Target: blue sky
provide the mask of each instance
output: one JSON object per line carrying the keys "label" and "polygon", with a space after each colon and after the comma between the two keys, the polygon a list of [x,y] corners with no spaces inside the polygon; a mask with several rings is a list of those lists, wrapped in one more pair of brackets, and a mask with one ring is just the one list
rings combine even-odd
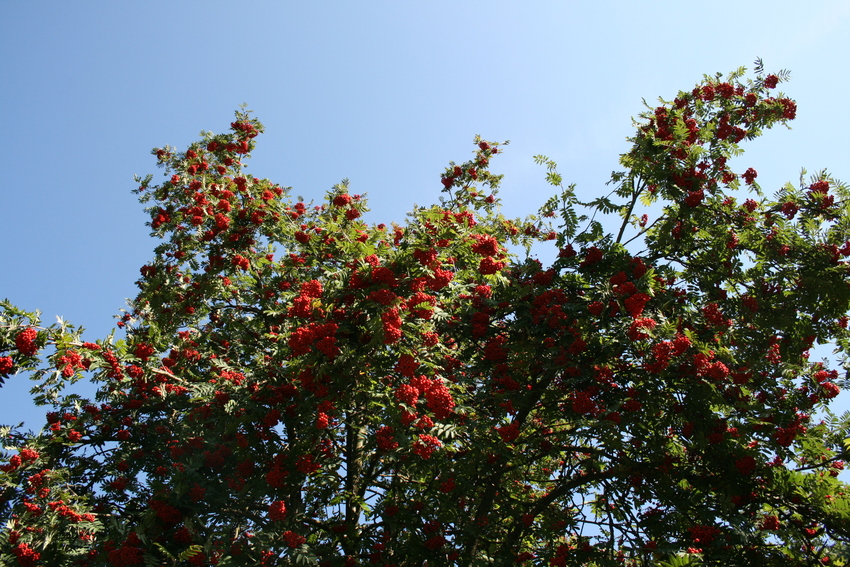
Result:
{"label": "blue sky", "polygon": [[[577,183],[581,197],[600,194],[632,130],[630,118],[642,110],[641,99],[672,98],[679,89],[689,89],[706,73],[727,72],[762,57],[768,70],[791,69],[792,81],[781,88],[800,104],[793,130],[778,129],[757,140],[738,163],[758,170],[762,188],[771,189],[798,178],[801,166],[813,171],[827,168],[839,178],[850,179],[850,117],[845,100],[850,80],[850,2],[825,0],[804,6],[796,1],[717,1],[710,3],[654,1],[364,1],[46,2],[3,2],[0,20],[0,238],[3,243],[0,295],[29,310],[41,309],[46,323],[59,315],[86,328],[89,341],[107,334],[126,298],[134,296],[139,267],[153,256],[144,212],[132,194],[134,174],[159,173],[149,149],[167,144],[183,148],[203,130],[225,131],[238,105],[246,102],[266,126],[248,171],[292,188],[294,194],[317,199],[342,178],[350,178],[352,193],[368,193],[374,222],[401,221],[413,205],[435,202],[441,189],[439,175],[449,160],[463,161],[471,155],[473,136],[512,143],[493,164],[493,171],[506,174],[501,195],[506,213],[519,217],[534,212],[552,194],[532,156],[543,152],[558,162],[565,181]],[[44,413],[28,405],[30,383],[16,376],[0,392],[0,423],[24,420],[38,428]]]}

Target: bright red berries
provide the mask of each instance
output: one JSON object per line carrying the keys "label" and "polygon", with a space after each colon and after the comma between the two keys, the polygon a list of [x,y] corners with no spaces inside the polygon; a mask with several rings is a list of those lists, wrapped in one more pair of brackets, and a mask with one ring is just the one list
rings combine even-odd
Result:
{"label": "bright red berries", "polygon": [[499,253],[501,248],[497,240],[492,235],[485,235],[477,234],[472,236],[476,242],[472,246],[472,251],[483,256],[493,256]]}
{"label": "bright red berries", "polygon": [[419,434],[419,440],[414,443],[413,448],[413,452],[424,459],[429,459],[430,457],[437,448],[442,447],[442,442],[437,438],[433,436],[425,434]]}
{"label": "bright red berries", "polygon": [[323,286],[321,282],[317,280],[312,280],[302,283],[300,290],[302,296],[313,298],[321,298],[323,291]]}
{"label": "bright red berries", "polygon": [[494,260],[492,256],[489,256],[482,259],[479,264],[479,271],[482,275],[486,275],[495,274],[502,270],[506,264],[502,262]]}
{"label": "bright red berries", "polygon": [[304,536],[295,533],[291,531],[287,531],[283,533],[283,537],[288,547],[293,548],[297,548],[307,541]]}
{"label": "bright red berries", "polygon": [[595,246],[592,246],[586,250],[584,259],[580,265],[582,267],[594,265],[602,260],[603,256],[603,251]]}
{"label": "bright red berries", "polygon": [[346,193],[335,196],[332,201],[335,206],[340,207],[345,207],[350,203],[352,199],[350,195]]}
{"label": "bright red berries", "polygon": [[242,256],[237,254],[232,258],[231,262],[234,266],[239,268],[243,270],[248,270],[250,267],[250,261],[246,258]]}
{"label": "bright red berries", "polygon": [[510,443],[514,441],[518,438],[519,434],[519,423],[515,421],[510,424],[496,427],[495,429],[501,438],[503,442]]}
{"label": "bright red berries", "polygon": [[39,552],[30,547],[28,543],[19,543],[13,548],[12,553],[16,556],[18,564],[24,567],[33,567],[39,561],[41,556]]}
{"label": "bright red berries", "polygon": [[571,405],[573,412],[582,415],[594,415],[598,409],[596,404],[592,398],[591,392],[587,391],[575,391],[571,397]]}
{"label": "bright red berries", "polygon": [[[513,262],[505,247],[511,236],[547,239],[543,224],[507,222],[489,214],[490,189],[473,187],[472,180],[493,181],[482,165],[496,149],[481,141],[475,161],[446,169],[442,183],[457,190],[454,203],[412,215],[406,229],[349,222],[365,210],[357,196],[335,190],[325,204],[315,208],[276,202],[274,188],[251,177],[200,176],[200,163],[180,164],[181,178],[156,190],[154,224],[174,231],[175,247],[142,272],[143,297],[127,351],[85,353],[112,378],[117,414],[97,406],[74,425],[63,415],[50,418],[55,442],[133,440],[123,467],[110,464],[99,487],[110,497],[163,500],[146,512],[157,525],[147,536],[157,538],[164,522],[181,549],[201,540],[201,532],[178,515],[203,502],[215,514],[216,498],[205,498],[203,489],[188,489],[186,502],[167,489],[175,474],[227,490],[237,497],[260,495],[246,507],[258,513],[257,528],[270,531],[251,542],[209,532],[223,543],[188,562],[206,564],[238,547],[244,559],[272,539],[291,547],[350,536],[353,524],[300,522],[279,498],[304,490],[304,477],[321,469],[332,475],[348,450],[333,439],[349,419],[350,395],[369,414],[359,423],[358,452],[380,466],[430,466],[430,482],[385,491],[375,504],[376,531],[347,560],[382,564],[405,559],[403,542],[411,541],[416,551],[454,546],[464,537],[438,507],[474,513],[480,490],[475,475],[508,466],[509,443],[581,474],[605,465],[603,452],[573,453],[573,424],[624,431],[644,422],[684,450],[662,455],[654,470],[626,470],[614,480],[636,488],[698,468],[715,480],[762,481],[761,456],[747,441],[755,437],[768,453],[800,436],[806,422],[792,423],[793,414],[838,394],[837,378],[806,369],[782,401],[760,346],[730,343],[770,317],[771,284],[743,286],[723,297],[713,285],[738,268],[717,262],[717,279],[699,288],[675,266],[661,267],[651,251],[643,261],[597,236],[564,242],[557,270]],[[687,92],[655,115],[658,137],[667,128],[670,139],[645,156],[656,182],[648,187],[656,197],[670,200],[672,191],[682,209],[652,226],[681,238],[670,250],[697,242],[720,252],[738,238],[751,249],[775,227],[776,240],[764,248],[773,259],[798,205],[726,198],[718,182],[738,185],[717,152],[691,163],[687,145],[742,137],[791,107],[780,101],[753,99],[758,108],[744,108],[744,88],[716,82],[700,86],[694,95],[717,104],[703,103]],[[526,504],[568,477],[545,469],[540,475],[496,488],[491,514],[468,517],[485,538],[487,520],[501,531],[500,510],[514,513],[513,521],[548,539],[517,558],[566,566],[572,554],[597,555],[593,539],[568,536],[573,528],[561,513],[571,501],[550,502],[558,508],[531,510]],[[669,540],[717,552],[736,544],[697,512],[688,523],[676,525]],[[211,168],[246,145],[256,128],[239,121],[236,134],[207,143]],[[91,545],[116,564],[141,564],[140,543],[122,538]],[[808,219],[829,193],[817,184],[797,199]],[[148,428],[164,442],[141,457],[135,449]],[[159,417],[165,404],[191,427],[170,430]],[[7,461],[21,478],[32,473],[24,450]],[[406,507],[392,533],[381,538],[379,524],[399,511],[396,504]],[[262,260],[267,241],[282,239],[281,261]],[[797,337],[776,332],[791,366]],[[0,374],[25,358],[14,351],[1,353]],[[145,317],[162,318],[170,336],[146,330]],[[850,242],[828,241],[829,254],[850,256]],[[438,436],[452,440],[444,459],[427,460],[443,445]],[[188,326],[183,315],[194,305],[203,324]],[[837,311],[821,322],[824,330],[840,324]],[[47,498],[30,503],[38,512],[49,513]],[[718,112],[720,125],[706,121],[702,109]],[[140,465],[157,481],[149,490]],[[186,384],[182,399],[174,395],[178,381]],[[626,450],[640,456],[640,438]],[[745,412],[760,411],[754,428]],[[741,179],[752,184],[756,173],[750,169]],[[59,370],[77,369],[70,357]],[[794,256],[804,256],[805,246],[795,244]],[[751,509],[764,500],[753,492]],[[38,344],[54,340],[49,329]],[[191,158],[205,159],[199,145]],[[184,439],[180,431],[204,437]],[[266,562],[280,560],[276,549]]]}
{"label": "bright red berries", "polygon": [[393,344],[402,338],[402,322],[397,308],[393,308],[381,314],[381,318],[384,331],[384,344]]}
{"label": "bright red berries", "polygon": [[354,220],[360,217],[361,213],[358,209],[354,208],[351,208],[346,210],[345,215],[346,219],[350,221]]}
{"label": "bright red berries", "polygon": [[311,352],[314,347],[329,358],[333,359],[340,352],[336,342],[336,333],[339,327],[336,323],[325,323],[321,324],[311,323],[308,325],[295,329],[290,336],[288,344],[292,352],[293,356],[299,356]]}
{"label": "bright red berries", "polygon": [[442,420],[449,417],[455,405],[453,398],[445,383],[440,378],[436,378],[425,384],[423,391],[428,409],[434,414],[435,418]]}
{"label": "bright red berries", "polygon": [[414,250],[412,255],[421,265],[427,267],[434,263],[437,260],[438,254],[435,248],[430,248],[426,250],[418,249]]}
{"label": "bright red berries", "polygon": [[760,529],[768,531],[775,531],[780,529],[780,524],[779,520],[776,516],[770,515],[763,518],[760,524]]}
{"label": "bright red berries", "polygon": [[821,384],[821,385],[824,390],[823,396],[828,399],[834,398],[840,394],[841,390],[839,386],[832,382],[825,382]]}
{"label": "bright red berries", "polygon": [[154,348],[150,345],[146,343],[137,343],[133,349],[133,353],[135,356],[143,361],[147,361],[154,352]]}
{"label": "bright red berries", "polygon": [[641,340],[648,338],[650,336],[646,333],[654,328],[655,328],[657,324],[655,320],[650,318],[636,318],[631,324],[627,333],[630,339],[634,341]]}
{"label": "bright red berries", "polygon": [[797,106],[795,102],[787,98],[783,98],[778,101],[782,106],[783,110],[782,118],[786,120],[793,120],[796,116]]}
{"label": "bright red berries", "polygon": [[588,306],[588,310],[591,314],[595,316],[599,316],[604,311],[605,305],[602,301],[592,301]]}
{"label": "bright red berries", "polygon": [[31,356],[36,354],[38,350],[38,347],[35,343],[38,334],[36,330],[31,328],[27,328],[22,331],[16,336],[15,341],[16,347],[20,353],[26,356]]}
{"label": "bright red berries", "polygon": [[690,207],[695,207],[701,204],[704,198],[704,191],[701,189],[697,190],[691,191],[685,196],[684,203]]}
{"label": "bright red berries", "polygon": [[717,91],[720,95],[722,97],[726,99],[730,99],[734,95],[735,89],[730,83],[725,83],[717,84]]}
{"label": "bright red berries", "polygon": [[712,326],[721,328],[730,326],[733,321],[726,319],[720,309],[719,305],[715,303],[709,303],[701,310],[707,322]]}
{"label": "bright red berries", "polygon": [[394,394],[395,398],[400,402],[408,406],[414,407],[418,401],[419,395],[418,389],[409,384],[403,384],[396,388]]}
{"label": "bright red berries", "polygon": [[381,426],[376,432],[376,443],[379,449],[385,451],[389,451],[398,448],[398,442],[396,442],[394,437],[395,433],[393,428],[388,426]]}
{"label": "bright red berries", "polygon": [[35,461],[41,456],[38,452],[28,447],[24,447],[19,452],[21,460],[25,463],[30,463]]}
{"label": "bright red berries", "polygon": [[315,424],[317,429],[323,430],[328,428],[330,424],[330,419],[328,415],[323,412],[319,412],[317,416]]}
{"label": "bright red berries", "polygon": [[403,376],[413,378],[415,371],[419,368],[419,364],[410,354],[402,354],[400,357],[394,369]]}
{"label": "bright red berries", "polygon": [[643,313],[646,304],[650,301],[650,297],[644,293],[635,293],[624,300],[624,305],[627,312],[631,317],[637,319]]}
{"label": "bright red berries", "polygon": [[812,184],[809,188],[810,194],[820,193],[821,194],[826,194],[829,189],[829,181],[822,180]]}
{"label": "bright red berries", "polygon": [[267,514],[270,520],[275,521],[282,521],[285,519],[286,511],[286,507],[284,501],[275,501],[269,506]]}

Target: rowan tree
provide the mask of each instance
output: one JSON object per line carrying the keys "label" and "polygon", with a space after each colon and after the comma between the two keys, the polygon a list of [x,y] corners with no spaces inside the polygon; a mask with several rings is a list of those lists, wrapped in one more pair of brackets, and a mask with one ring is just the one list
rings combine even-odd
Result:
{"label": "rowan tree", "polygon": [[[766,74],[758,63],[755,74],[708,75],[694,88],[642,113],[609,195],[583,203],[545,156],[536,156],[558,192],[533,218],[508,219],[499,212],[498,176],[488,169],[504,145],[477,139],[473,159],[445,168],[439,204],[414,209],[402,225],[364,223],[365,200],[340,183],[317,206],[291,197],[289,189],[247,173],[245,162],[264,127],[249,113],[240,110],[228,133],[204,136],[183,152],[167,146],[152,152],[166,172],[164,183],[140,178],[137,193],[150,214],[152,235],[161,241],[138,281],[139,292],[119,322],[127,338],[82,342],[80,330],[66,323],[47,326],[7,301],[0,308],[0,376],[30,374],[35,402],[49,407],[44,429],[36,433],[5,426],[0,563],[25,566],[246,565],[552,565],[844,565],[850,558],[850,497],[839,475],[847,455],[848,419],[830,414],[829,404],[845,385],[843,365],[810,359],[814,344],[833,344],[840,356],[850,347],[850,212],[848,187],[824,172],[766,196],[753,169],[735,173],[742,143],[796,117],[796,103],[775,90],[788,73]],[[558,248],[557,260],[546,267],[521,250],[548,243]],[[81,379],[98,385],[94,400],[67,393],[64,388]],[[618,230],[608,232],[598,216],[619,218]]]}

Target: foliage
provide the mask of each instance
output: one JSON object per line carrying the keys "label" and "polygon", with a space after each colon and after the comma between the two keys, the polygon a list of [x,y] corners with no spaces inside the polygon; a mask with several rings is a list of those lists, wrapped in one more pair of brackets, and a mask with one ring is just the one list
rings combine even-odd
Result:
{"label": "foliage", "polygon": [[[415,209],[403,225],[371,225],[361,221],[366,202],[341,182],[316,206],[289,198],[289,189],[245,173],[245,163],[263,126],[242,110],[226,135],[207,134],[183,153],[169,147],[153,150],[168,179],[157,186],[143,178],[137,191],[150,214],[152,234],[162,240],[138,282],[140,291],[121,321],[127,340],[80,341],[80,330],[64,323],[42,328],[37,315],[0,305],[0,371],[31,373],[36,401],[51,407],[45,429],[35,434],[4,428],[7,454],[0,469],[1,563],[11,565],[431,565],[844,565],[850,558],[850,498],[838,476],[847,457],[848,417],[832,416],[827,406],[845,384],[828,364],[808,360],[813,344],[832,343],[847,353],[850,298],[848,188],[824,172],[766,198],[752,169],[736,175],[727,162],[742,152],[739,144],[795,117],[796,104],[773,90],[788,74],[766,75],[758,64],[754,78],[715,75],[641,115],[610,194],[583,204],[546,156],[536,157],[560,192],[532,219],[512,220],[500,215],[496,195],[500,177],[488,170],[501,145],[477,139],[473,159],[445,169],[440,204]],[[552,239],[561,251],[550,268],[508,250]],[[99,385],[94,401],[64,393],[64,386],[84,378]],[[621,230],[608,234],[597,215],[620,214]],[[562,222],[555,232],[543,220],[557,215]],[[42,366],[38,352],[51,348]]]}

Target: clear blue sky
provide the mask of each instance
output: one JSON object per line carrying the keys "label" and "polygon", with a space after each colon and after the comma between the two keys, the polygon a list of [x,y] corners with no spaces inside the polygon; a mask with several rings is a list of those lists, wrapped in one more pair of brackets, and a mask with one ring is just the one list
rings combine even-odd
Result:
{"label": "clear blue sky", "polygon": [[[798,179],[800,168],[828,169],[839,178],[850,179],[850,115],[846,101],[850,77],[850,2],[839,0],[803,4],[797,1],[534,1],[272,1],[20,2],[4,1],[0,25],[0,239],[3,244],[0,295],[29,310],[42,309],[46,323],[59,315],[86,328],[89,341],[105,335],[114,325],[112,317],[134,293],[139,267],[152,257],[153,245],[142,209],[132,194],[133,174],[160,173],[149,150],[156,145],[186,146],[202,130],[225,131],[238,104],[246,102],[267,127],[248,169],[312,200],[347,176],[353,193],[368,193],[375,222],[401,221],[413,205],[435,202],[441,188],[439,175],[449,160],[467,160],[474,135],[513,142],[493,164],[494,171],[507,174],[502,191],[506,212],[516,217],[534,212],[551,194],[531,156],[543,152],[559,162],[562,174],[587,198],[601,192],[632,130],[630,118],[642,110],[641,99],[672,98],[679,89],[690,89],[705,73],[726,72],[762,57],[768,70],[791,69],[793,80],[781,88],[800,104],[793,131],[775,130],[755,142],[740,162],[741,168],[756,167],[763,189]],[[39,428],[43,413],[28,405],[28,380],[14,376],[0,392],[0,422],[24,421]]]}

